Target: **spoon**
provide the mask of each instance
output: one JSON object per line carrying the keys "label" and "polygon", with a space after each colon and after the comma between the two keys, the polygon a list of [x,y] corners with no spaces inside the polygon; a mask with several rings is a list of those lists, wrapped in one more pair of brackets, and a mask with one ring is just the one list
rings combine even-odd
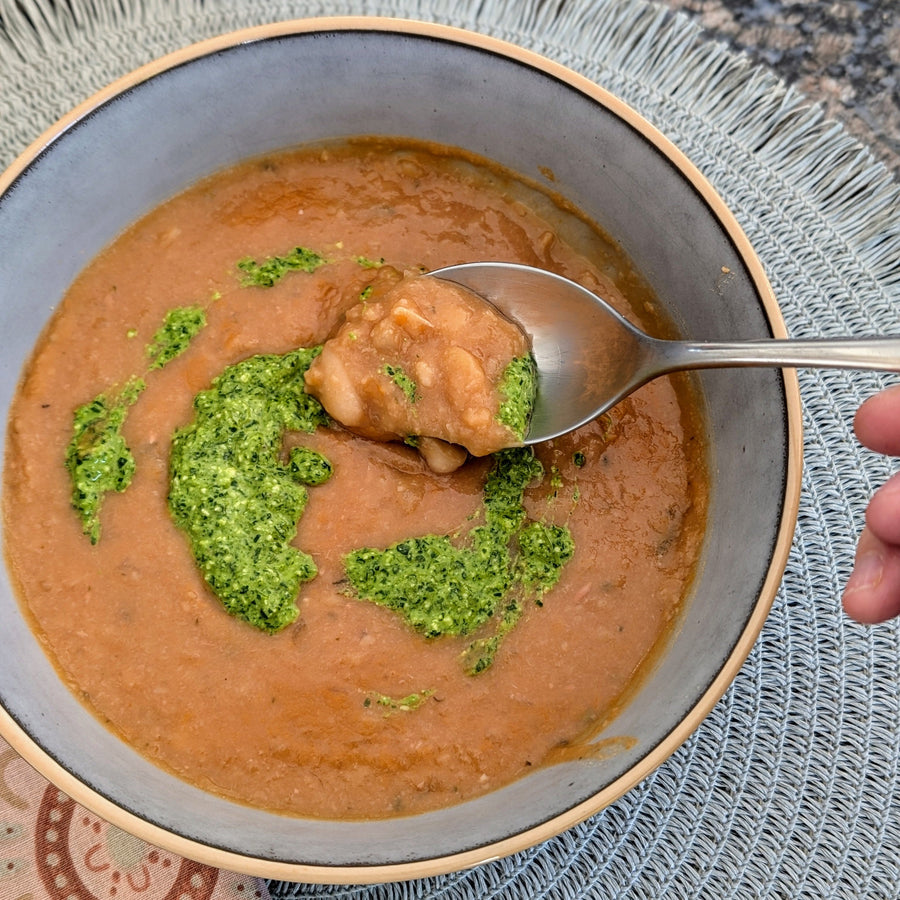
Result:
{"label": "spoon", "polygon": [[658,340],[635,328],[602,299],[567,278],[537,268],[511,263],[481,262],[440,268],[429,274],[459,284],[493,304],[530,337],[538,374],[538,390],[529,430],[523,443],[529,445],[558,437],[601,415],[642,385],[663,374],[692,369],[724,367],[817,367],[900,371],[900,337],[795,340],[769,339],[723,343]]}

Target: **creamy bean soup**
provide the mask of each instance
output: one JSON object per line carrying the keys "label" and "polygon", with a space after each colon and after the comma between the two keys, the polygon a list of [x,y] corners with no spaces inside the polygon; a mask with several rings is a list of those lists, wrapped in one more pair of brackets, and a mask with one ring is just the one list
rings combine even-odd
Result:
{"label": "creamy bean soup", "polygon": [[[6,561],[34,631],[71,689],[105,725],[152,761],[197,786],[240,802],[294,815],[343,819],[388,817],[427,811],[487,793],[544,765],[597,752],[591,742],[664,647],[692,583],[705,528],[708,482],[701,402],[688,376],[658,379],[580,431],[532,449],[512,446],[524,423],[503,406],[528,379],[529,349],[520,332],[430,296],[423,273],[462,261],[503,260],[544,267],[588,286],[653,334],[675,335],[652,294],[613,242],[551,191],[453,148],[371,138],[274,154],[212,176],[149,213],[88,264],[55,312],[31,356],[10,412],[3,492]],[[435,392],[459,412],[458,430],[433,429],[429,396]],[[369,355],[351,352],[362,339]]]}
{"label": "creamy bean soup", "polygon": [[344,325],[326,343],[305,374],[306,387],[338,422],[359,434],[378,440],[402,440],[417,447],[434,471],[451,472],[465,461],[468,452],[480,457],[523,442],[536,393],[536,371],[526,335],[488,303],[461,286],[425,274],[403,278],[396,272],[382,298],[371,290],[364,301],[346,312]]}

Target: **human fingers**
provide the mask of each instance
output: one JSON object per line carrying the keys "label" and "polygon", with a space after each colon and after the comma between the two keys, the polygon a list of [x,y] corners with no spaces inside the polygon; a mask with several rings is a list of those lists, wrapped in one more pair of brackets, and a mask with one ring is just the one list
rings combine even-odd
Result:
{"label": "human fingers", "polygon": [[858,408],[854,421],[854,429],[858,439],[863,445],[876,452],[900,457],[900,384],[885,389],[869,398]]}
{"label": "human fingers", "polygon": [[873,624],[885,621],[900,614],[900,546],[884,543],[867,524],[860,537],[853,570],[843,593],[843,607],[847,615],[863,624]]}
{"label": "human fingers", "polygon": [[874,493],[869,502],[866,513],[866,524],[876,537],[885,544],[900,546],[900,472],[890,478]]}

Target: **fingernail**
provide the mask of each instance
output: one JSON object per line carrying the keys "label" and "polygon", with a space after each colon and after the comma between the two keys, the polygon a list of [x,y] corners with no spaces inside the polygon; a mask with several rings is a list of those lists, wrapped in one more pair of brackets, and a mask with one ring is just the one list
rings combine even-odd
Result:
{"label": "fingernail", "polygon": [[854,568],[848,581],[846,589],[847,592],[872,588],[878,585],[882,579],[884,570],[884,565],[882,557],[879,553],[870,552],[861,556],[855,563]]}

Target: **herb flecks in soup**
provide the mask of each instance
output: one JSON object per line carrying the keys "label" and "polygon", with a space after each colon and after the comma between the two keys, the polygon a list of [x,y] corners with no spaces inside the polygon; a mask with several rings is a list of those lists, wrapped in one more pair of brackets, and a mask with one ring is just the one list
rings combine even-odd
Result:
{"label": "herb flecks in soup", "polygon": [[419,692],[415,692],[401,698],[396,698],[381,694],[375,693],[367,696],[363,702],[366,708],[374,706],[381,709],[386,717],[398,712],[405,713],[415,711],[433,695],[433,691],[426,690]]}
{"label": "herb flecks in soup", "polygon": [[206,312],[201,306],[194,305],[171,309],[166,315],[163,324],[153,337],[147,349],[151,369],[161,368],[186,351],[191,341],[206,324]]}
{"label": "herb flecks in soup", "polygon": [[326,259],[316,252],[305,247],[297,247],[285,255],[269,257],[261,263],[249,257],[241,259],[236,265],[242,274],[241,283],[245,286],[272,287],[290,272],[300,271],[310,273],[326,263]]}
{"label": "herb flecks in soup", "polygon": [[385,276],[362,302],[349,309],[339,330],[326,343],[306,374],[306,385],[333,417],[352,431],[375,440],[412,441],[436,471],[449,472],[463,462],[466,456],[436,442],[458,446],[479,457],[522,442],[534,401],[537,380],[526,334],[489,304],[459,285],[426,275],[411,275],[401,278],[399,271],[393,284]]}
{"label": "herb flecks in soup", "polygon": [[[707,501],[704,431],[692,380],[683,377],[656,379],[597,421],[547,444],[469,460],[447,475],[433,470],[412,445],[363,438],[312,412],[317,428],[304,430],[303,358],[335,333],[350,310],[376,301],[401,273],[493,258],[543,267],[581,282],[658,336],[674,336],[646,285],[611,242],[563,202],[498,167],[448,148],[372,139],[269,156],[214,175],[136,222],[84,269],[59,305],[33,353],[10,411],[3,484],[4,541],[10,573],[39,640],[75,694],[128,744],[180,778],[235,801],[303,816],[354,819],[417,813],[477,797],[554,760],[592,754],[588,742],[655,658],[678,617],[702,547]],[[382,562],[390,548],[417,540],[435,556],[470,568],[495,594],[472,615],[449,604],[433,638],[412,625],[403,610],[361,598],[348,578],[345,561],[366,547]],[[162,368],[152,368],[143,336],[155,335],[171,309],[202,306],[207,322]],[[244,576],[261,629],[226,611],[195,557],[198,546],[226,594]],[[394,373],[376,373],[398,400],[425,387],[414,365],[389,358]],[[63,461],[70,442],[86,488],[73,513],[73,482]],[[73,411],[102,397],[72,437]],[[118,393],[137,374],[145,389]],[[427,600],[418,584],[410,601]]]}
{"label": "herb flecks in soup", "polygon": [[280,356],[256,356],[228,368],[194,400],[195,420],[173,436],[170,461],[171,477],[168,501],[174,520],[189,538],[191,551],[208,585],[230,613],[265,631],[278,631],[298,618],[296,600],[300,585],[316,576],[317,569],[311,556],[291,544],[309,497],[306,484],[321,484],[332,472],[326,459],[294,450],[286,464],[282,457],[283,436],[287,430],[310,432],[328,420],[319,402],[304,392],[302,375],[318,351],[302,349]]}

